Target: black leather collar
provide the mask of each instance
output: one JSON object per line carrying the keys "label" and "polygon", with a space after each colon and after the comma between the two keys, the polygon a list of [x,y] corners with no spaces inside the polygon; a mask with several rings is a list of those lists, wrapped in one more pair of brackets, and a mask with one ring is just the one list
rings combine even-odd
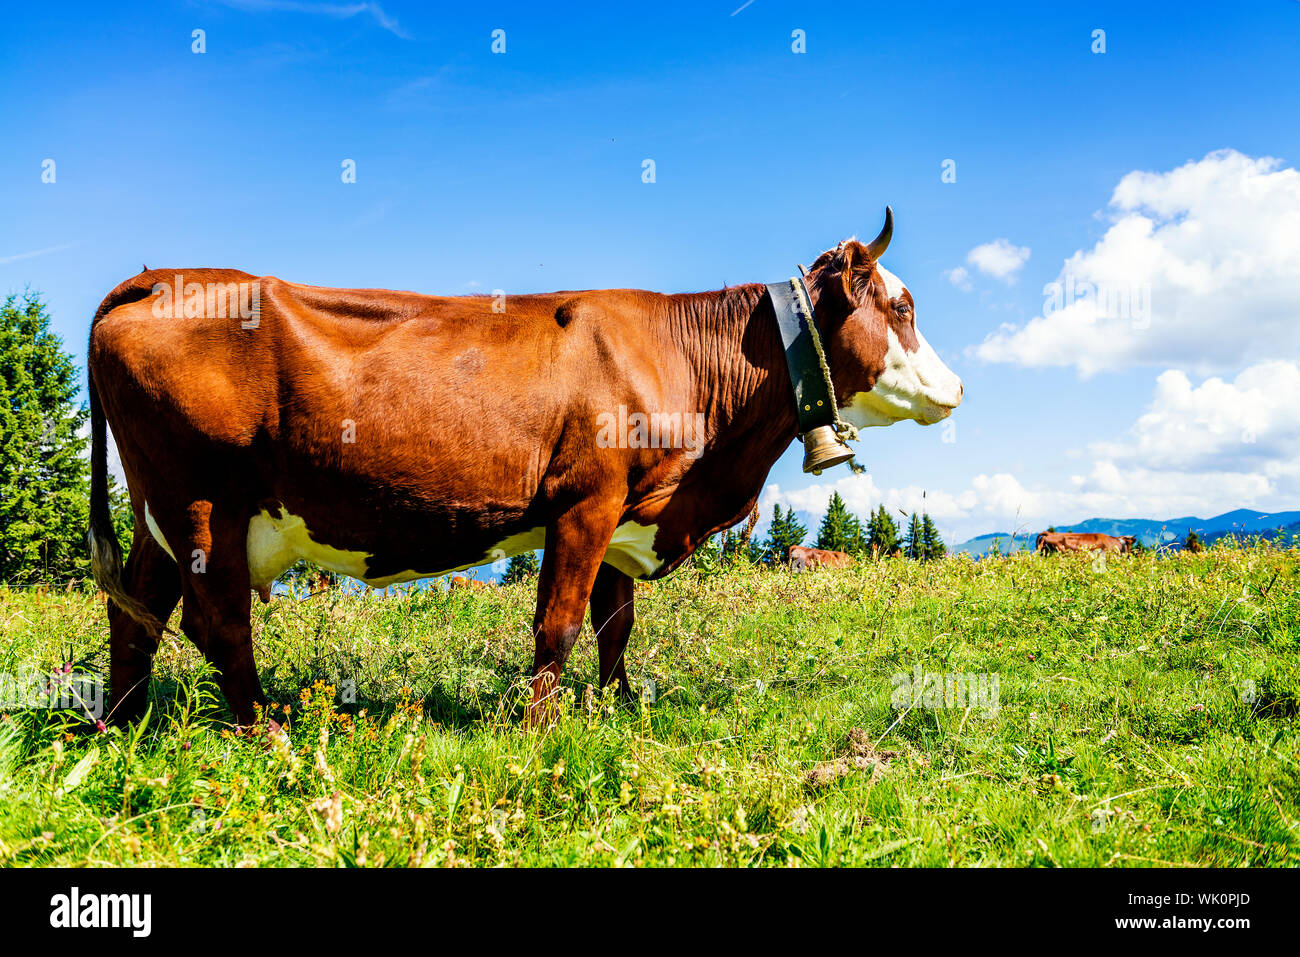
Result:
{"label": "black leather collar", "polygon": [[798,431],[801,436],[817,427],[832,425],[836,422],[835,408],[817,345],[813,312],[805,283],[802,277],[794,277],[784,282],[770,284],[766,287],[773,306],[784,349],[784,353],[792,384],[798,422]]}

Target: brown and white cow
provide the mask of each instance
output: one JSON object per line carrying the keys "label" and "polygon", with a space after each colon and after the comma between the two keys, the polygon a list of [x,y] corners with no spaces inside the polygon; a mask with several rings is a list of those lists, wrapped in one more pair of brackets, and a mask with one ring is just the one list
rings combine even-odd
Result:
{"label": "brown and white cow", "polygon": [[1043,554],[1051,552],[1093,552],[1102,551],[1126,554],[1131,553],[1136,540],[1136,536],[1125,536],[1119,537],[1096,533],[1046,532],[1038,534],[1036,541],[1036,551]]}
{"label": "brown and white cow", "polygon": [[842,551],[829,550],[800,546],[791,546],[788,551],[787,561],[791,570],[797,572],[819,567],[838,568],[850,567],[855,564],[855,559],[850,555]]}
{"label": "brown and white cow", "polygon": [[[589,608],[599,647],[599,679],[628,685],[623,654],[633,622],[633,580],[669,574],[710,535],[748,516],[769,470],[797,434],[791,385],[770,300],[762,283],[678,296],[624,289],[515,296],[504,305],[488,297],[440,297],[407,292],[310,287],[227,269],[145,271],[114,288],[95,313],[88,346],[93,440],[90,544],[94,574],[110,599],[112,709],[116,721],[141,713],[160,631],[179,600],[182,628],[220,673],[219,683],[239,723],[251,723],[264,696],[254,663],[249,601],[299,558],[376,586],[442,574],[545,546],[534,622],[535,650],[532,718],[541,717]],[[893,228],[888,216],[885,230],[870,245],[848,239],[815,260],[807,282],[844,418],[858,426],[882,426],[908,418],[928,425],[946,418],[962,399],[962,384],[918,333],[911,293],[877,262]],[[112,426],[136,519],[131,553],[123,568],[108,510],[105,422]],[[641,433],[611,438],[605,426],[619,410],[666,418],[657,445]],[[671,417],[704,422],[704,434],[687,443]],[[255,292],[257,308],[229,317],[225,303]]]}
{"label": "brown and white cow", "polygon": [[448,582],[448,590],[469,590],[474,591],[487,590],[492,587],[490,583],[471,578],[464,576],[452,576]]}

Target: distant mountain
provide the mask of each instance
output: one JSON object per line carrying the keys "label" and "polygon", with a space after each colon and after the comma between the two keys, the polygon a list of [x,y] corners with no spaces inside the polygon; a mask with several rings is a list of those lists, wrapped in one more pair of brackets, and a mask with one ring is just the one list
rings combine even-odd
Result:
{"label": "distant mountain", "polygon": [[[1300,533],[1300,511],[1265,513],[1247,509],[1238,509],[1207,519],[1189,516],[1164,520],[1091,518],[1075,524],[1054,526],[1057,531],[1101,533],[1117,536],[1134,535],[1147,547],[1162,545],[1177,547],[1193,529],[1206,545],[1228,536],[1242,538],[1255,536],[1274,538],[1280,529],[1284,537]],[[991,551],[994,540],[998,540],[1000,553],[1007,554],[1012,548],[1010,532],[981,535],[954,547],[953,551],[980,556]],[[1032,549],[1037,533],[1045,529],[1035,528],[1018,534],[1014,543],[1015,549],[1025,548]]]}
{"label": "distant mountain", "polygon": [[1034,537],[1038,532],[1029,533],[1022,531],[1013,538],[1011,532],[994,532],[979,536],[951,548],[952,553],[966,553],[975,556],[987,554],[993,551],[995,541],[998,553],[1004,555],[1034,548]]}

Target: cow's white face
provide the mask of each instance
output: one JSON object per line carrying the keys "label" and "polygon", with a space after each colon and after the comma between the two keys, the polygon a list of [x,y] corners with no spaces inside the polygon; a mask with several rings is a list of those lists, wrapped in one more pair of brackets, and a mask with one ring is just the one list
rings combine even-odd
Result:
{"label": "cow's white face", "polygon": [[875,271],[888,299],[888,310],[885,316],[883,368],[869,389],[852,394],[841,412],[844,419],[857,427],[886,426],[905,419],[912,419],[924,425],[934,424],[948,417],[962,400],[963,388],[960,378],[947,367],[917,328],[911,294],[897,277],[882,266],[876,265]]}

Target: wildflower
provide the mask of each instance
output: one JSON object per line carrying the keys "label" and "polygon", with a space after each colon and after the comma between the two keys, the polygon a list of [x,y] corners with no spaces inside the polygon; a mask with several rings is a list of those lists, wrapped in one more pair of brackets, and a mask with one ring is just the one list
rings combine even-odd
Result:
{"label": "wildflower", "polygon": [[298,756],[294,753],[290,739],[282,727],[274,727],[268,733],[267,737],[271,752],[271,761],[285,766],[284,777],[291,785],[294,781],[300,763]]}
{"label": "wildflower", "polygon": [[328,783],[334,783],[334,776],[327,760],[326,753],[326,748],[329,738],[328,724],[321,728],[318,747],[315,752],[314,757],[315,771]]}
{"label": "wildflower", "polygon": [[332,834],[338,832],[342,826],[342,797],[341,792],[335,791],[330,797],[318,799],[312,803],[311,809],[323,816],[327,832]]}

